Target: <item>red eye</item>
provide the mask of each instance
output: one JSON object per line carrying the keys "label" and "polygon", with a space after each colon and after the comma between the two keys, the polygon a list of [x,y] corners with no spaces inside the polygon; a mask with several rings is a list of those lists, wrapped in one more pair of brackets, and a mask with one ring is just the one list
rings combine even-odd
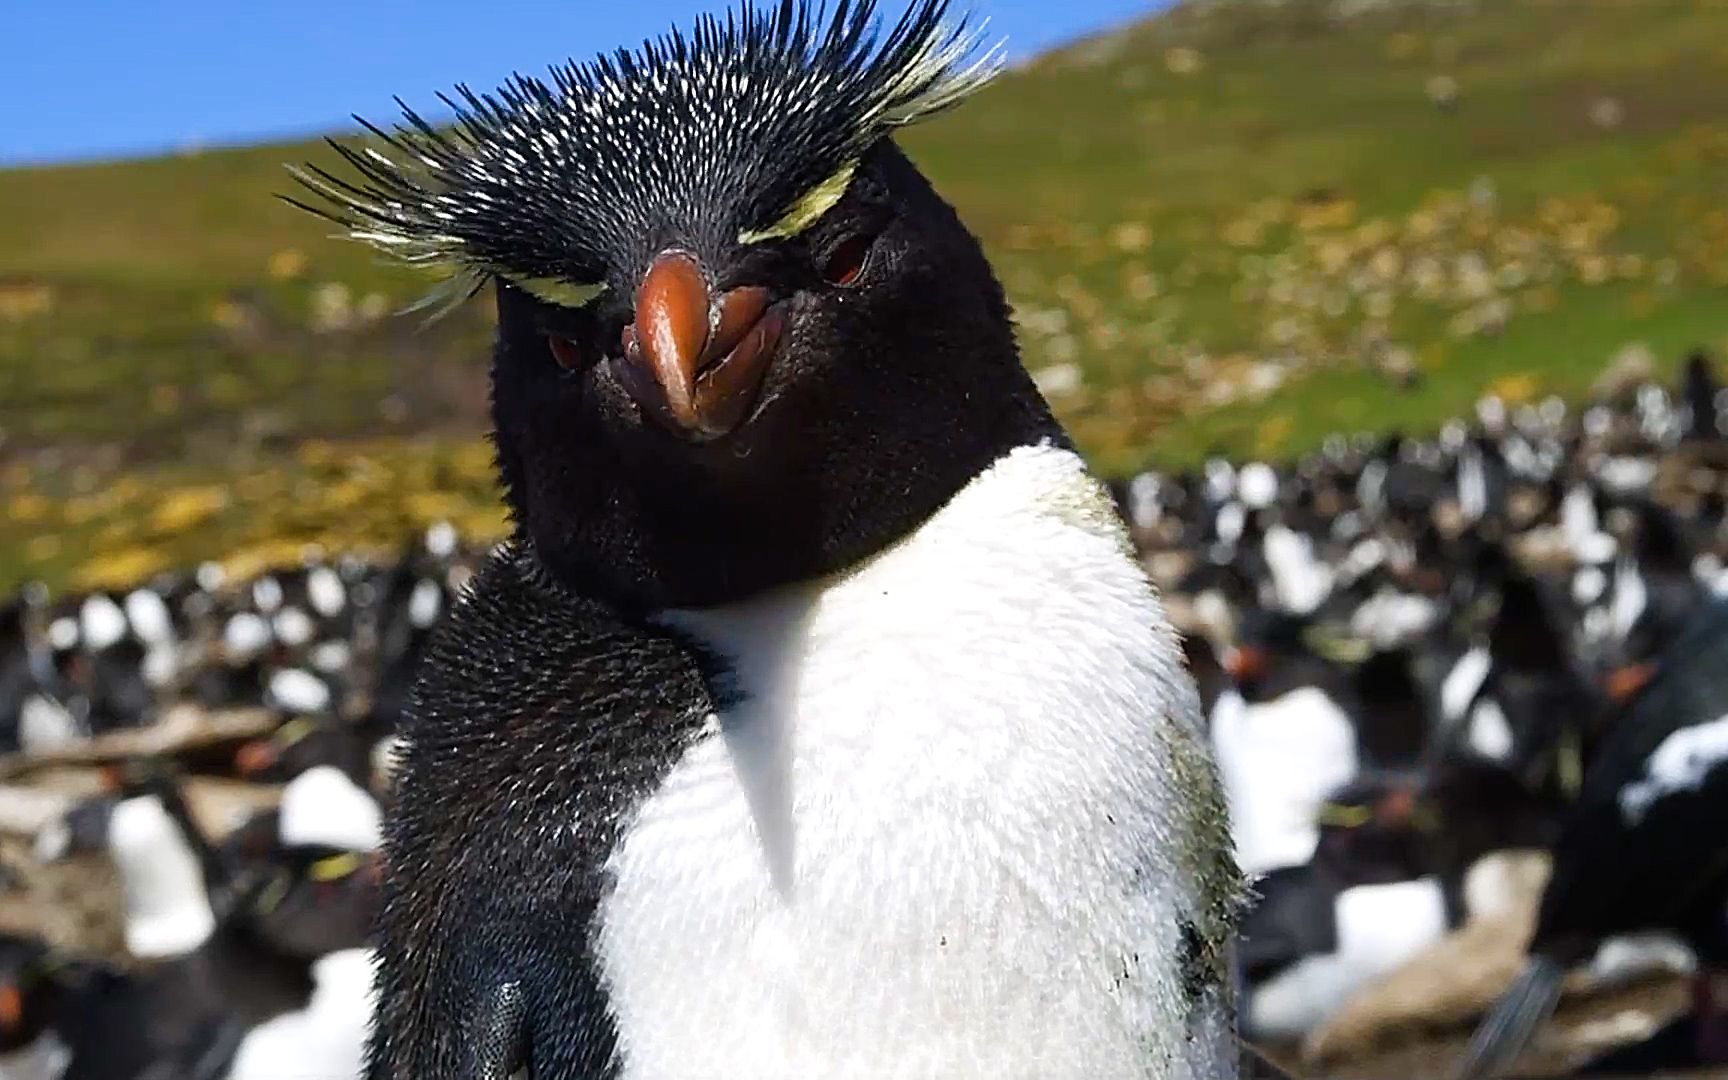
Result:
{"label": "red eye", "polygon": [[562,368],[572,371],[578,370],[581,366],[581,354],[577,345],[568,338],[553,335],[548,337],[548,344],[553,357]]}
{"label": "red eye", "polygon": [[856,234],[841,241],[828,256],[823,273],[826,280],[835,285],[844,287],[854,284],[860,275],[873,245],[873,238],[862,234]]}

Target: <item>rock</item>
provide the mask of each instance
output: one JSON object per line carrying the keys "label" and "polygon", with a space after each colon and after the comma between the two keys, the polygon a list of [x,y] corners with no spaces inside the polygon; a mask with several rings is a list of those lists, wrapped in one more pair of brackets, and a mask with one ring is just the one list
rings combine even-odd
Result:
{"label": "rock", "polygon": [[1594,126],[1606,130],[1616,129],[1623,122],[1625,111],[1622,103],[1617,97],[1605,96],[1595,100],[1588,109],[1589,120]]}
{"label": "rock", "polygon": [[[1472,868],[1466,884],[1467,904],[1478,916],[1383,979],[1359,991],[1302,1045],[1302,1061],[1311,1068],[1358,1060],[1397,1045],[1448,1033],[1460,1034],[1472,1027],[1505,990],[1521,967],[1550,865],[1549,855],[1541,852],[1504,852],[1487,857]],[[1642,987],[1687,970],[1688,959],[1672,940],[1656,935],[1611,939],[1589,963],[1568,974],[1564,999],[1592,998],[1631,987]],[[1620,1016],[1606,1028],[1597,1019],[1557,1024],[1549,1042],[1564,1045],[1567,1053],[1592,1052],[1621,1039],[1616,1035],[1651,1030],[1672,1010],[1671,994],[1658,992],[1636,1018]]]}
{"label": "rock", "polygon": [[1309,1067],[1363,1057],[1386,1046],[1436,1032],[1462,1027],[1474,1021],[1505,989],[1522,964],[1524,946],[1534,925],[1536,906],[1547,875],[1548,857],[1540,852],[1505,857],[1493,899],[1475,896],[1476,905],[1494,907],[1493,913],[1475,919],[1423,951],[1382,980],[1359,991],[1303,1043],[1302,1058]]}
{"label": "rock", "polygon": [[212,712],[184,703],[167,709],[159,722],[147,728],[115,731],[47,753],[29,754],[17,753],[0,757],[0,778],[14,778],[56,766],[94,765],[133,757],[187,753],[212,745],[268,735],[279,725],[276,717],[263,708]]}
{"label": "rock", "polygon": [[1655,356],[1649,345],[1643,342],[1632,342],[1621,347],[1614,355],[1609,365],[1592,385],[1591,394],[1599,400],[1615,400],[1630,392],[1638,385],[1651,379],[1654,371]]}
{"label": "rock", "polygon": [[1031,374],[1040,393],[1047,397],[1058,397],[1071,394],[1080,388],[1083,382],[1083,374],[1078,365],[1071,362],[1060,362],[1038,369]]}

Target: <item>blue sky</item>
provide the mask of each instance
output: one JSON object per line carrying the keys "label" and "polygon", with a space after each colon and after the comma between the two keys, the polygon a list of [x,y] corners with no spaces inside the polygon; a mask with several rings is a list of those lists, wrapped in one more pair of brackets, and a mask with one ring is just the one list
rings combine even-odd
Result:
{"label": "blue sky", "polygon": [[[326,131],[344,126],[350,113],[386,118],[392,115],[391,94],[431,110],[435,92],[459,81],[489,87],[516,70],[535,72],[568,57],[639,41],[704,10],[723,9],[726,0],[565,0],[559,4],[507,0],[422,0],[416,3],[360,1],[319,6],[302,0],[98,0],[21,0],[0,16],[0,165],[149,153],[195,144],[221,144]],[[1022,55],[1158,7],[1158,0],[971,0],[972,11],[989,17],[992,33],[1006,38],[1012,55]],[[885,11],[898,11],[905,0],[882,0]]]}

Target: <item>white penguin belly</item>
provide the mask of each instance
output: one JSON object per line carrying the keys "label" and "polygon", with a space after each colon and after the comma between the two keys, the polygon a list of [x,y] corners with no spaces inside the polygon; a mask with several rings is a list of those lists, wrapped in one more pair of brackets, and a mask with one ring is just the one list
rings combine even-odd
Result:
{"label": "white penguin belly", "polygon": [[740,702],[718,717],[629,823],[608,865],[612,886],[598,913],[597,939],[625,1080],[720,1078],[1165,1078],[1234,1075],[1226,991],[1193,992],[1194,945],[1224,946],[1217,914],[1233,890],[1219,790],[1199,736],[1198,705],[1154,596],[1123,546],[1110,506],[1070,453],[1039,447],[1013,452],[971,484],[914,535],[847,576],[727,608],[665,617],[732,660]]}

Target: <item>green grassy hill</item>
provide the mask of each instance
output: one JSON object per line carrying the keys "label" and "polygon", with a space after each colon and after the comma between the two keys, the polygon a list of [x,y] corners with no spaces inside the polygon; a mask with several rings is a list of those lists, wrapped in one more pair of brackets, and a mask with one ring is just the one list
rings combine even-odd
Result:
{"label": "green grassy hill", "polygon": [[[1060,50],[1012,71],[966,107],[909,134],[905,143],[985,240],[1016,303],[1027,360],[1087,450],[1103,469],[1188,462],[1211,448],[1277,457],[1302,450],[1333,428],[1429,427],[1491,388],[1510,398],[1584,393],[1616,354],[1643,343],[1666,365],[1692,344],[1728,346],[1728,9],[1710,0],[1498,0],[1414,2],[1214,0]],[[480,449],[486,309],[481,303],[429,331],[389,315],[422,285],[269,196],[289,189],[282,162],[335,157],[312,143],[195,153],[152,161],[0,171],[0,459],[10,511],[0,523],[0,585],[28,576],[91,582],[231,550],[252,561],[285,556],[305,544],[388,540],[431,516],[452,514],[477,529],[498,529]],[[388,103],[355,102],[356,109],[387,120]],[[402,88],[420,104],[438,87]]]}

